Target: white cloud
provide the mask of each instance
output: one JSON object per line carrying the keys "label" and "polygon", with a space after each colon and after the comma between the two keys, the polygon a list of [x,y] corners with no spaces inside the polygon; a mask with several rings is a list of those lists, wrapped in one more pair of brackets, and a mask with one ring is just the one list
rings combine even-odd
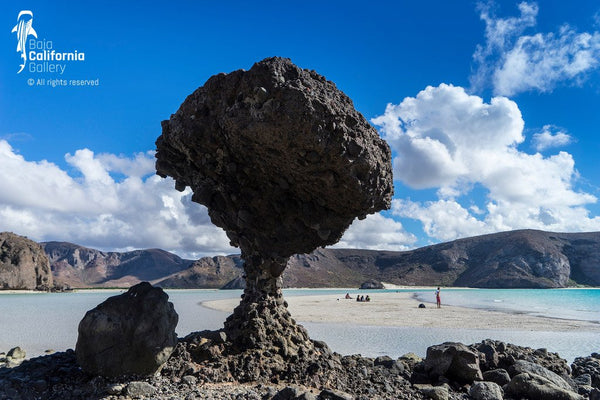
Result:
{"label": "white cloud", "polygon": [[558,128],[551,125],[545,125],[542,130],[542,131],[534,134],[532,139],[534,147],[537,151],[543,151],[555,147],[561,147],[570,144],[573,140],[573,138],[563,130],[558,129]]}
{"label": "white cloud", "polygon": [[[15,152],[6,140],[0,140],[0,179],[3,183],[3,189],[0,193],[0,230],[7,230],[28,236],[38,241],[51,240],[68,241],[101,249],[116,250],[156,247],[175,252],[181,256],[193,258],[203,255],[234,253],[239,251],[229,246],[229,241],[223,231],[211,224],[205,207],[191,202],[191,191],[178,192],[174,188],[174,181],[153,175],[154,160],[151,152],[137,154],[132,158],[107,154],[96,155],[88,149],[77,150],[73,155],[67,154],[65,159],[78,177],[73,177],[53,163],[45,161],[30,161]],[[123,179],[115,180],[110,174],[123,174]]]}
{"label": "white cloud", "polygon": [[380,127],[385,139],[396,152],[394,160],[394,178],[401,181],[411,187],[419,189],[437,187],[442,187],[448,190],[463,178],[469,178],[476,172],[473,163],[478,163],[479,155],[493,153],[499,149],[506,151],[524,140],[522,133],[524,124],[518,106],[514,102],[503,97],[493,98],[489,104],[484,102],[480,97],[467,94],[463,88],[444,84],[437,87],[428,87],[419,93],[415,98],[407,97],[398,105],[388,105],[384,114],[371,121]]}
{"label": "white cloud", "polygon": [[385,217],[379,213],[369,215],[363,220],[355,219],[352,224],[345,233],[339,242],[331,247],[340,248],[354,248],[378,250],[394,250],[399,251],[408,250],[415,243],[417,239],[413,234],[406,232],[401,223],[390,218]]}
{"label": "white cloud", "polygon": [[479,219],[455,200],[448,200],[441,199],[422,203],[405,200],[393,200],[393,213],[397,216],[419,220],[423,224],[423,228],[427,235],[437,240],[446,241],[483,234],[518,229],[536,229],[559,232],[596,231],[600,230],[600,217],[591,217],[589,211],[584,207],[577,206],[569,207],[545,207],[533,204],[499,202],[489,201],[484,219]]}
{"label": "white cloud", "polygon": [[117,155],[104,153],[97,156],[97,157],[110,171],[128,176],[142,177],[151,174],[155,174],[155,168],[154,151],[147,151],[149,152],[135,154],[133,160],[132,158],[128,158],[122,155],[118,156]]}
{"label": "white cloud", "polygon": [[493,228],[480,221],[454,200],[444,200],[432,201],[422,204],[408,200],[397,199],[393,201],[392,210],[394,214],[403,217],[419,220],[423,225],[423,229],[428,236],[438,240],[447,241],[462,237],[474,236],[480,234],[492,232]]}
{"label": "white cloud", "polygon": [[[0,179],[3,183],[3,189],[0,193],[0,231],[12,231],[39,241],[68,241],[95,248],[120,251],[154,247],[172,251],[185,258],[196,258],[206,255],[239,253],[238,249],[231,247],[224,231],[211,223],[205,207],[191,201],[191,190],[176,192],[172,178],[163,179],[155,175],[153,152],[135,154],[132,158],[110,154],[97,154],[86,148],[64,155],[73,176],[55,164],[45,161],[29,161],[15,151],[6,140],[0,140]],[[405,250],[417,240],[413,235],[405,231],[400,223],[375,213],[362,221],[356,220],[346,232],[337,247],[350,247],[374,249]],[[113,174],[120,174],[122,179],[113,178]]]}
{"label": "white cloud", "polygon": [[538,9],[536,3],[519,3],[520,17],[498,18],[491,14],[490,7],[480,6],[480,16],[486,25],[486,42],[484,46],[478,46],[473,56],[477,66],[476,72],[471,78],[474,89],[480,89],[491,83],[497,95],[511,96],[524,91],[535,90],[542,92],[552,91],[560,81],[578,85],[585,80],[588,74],[600,65],[600,33],[595,31],[591,33],[586,32],[580,33],[568,25],[564,25],[555,33],[537,33],[530,35],[523,34],[526,30],[535,26]]}
{"label": "white cloud", "polygon": [[[576,231],[600,229],[600,217],[591,217],[585,205],[597,202],[596,196],[574,190],[573,185],[578,177],[573,157],[564,151],[546,158],[540,154],[528,154],[518,150],[518,145],[524,141],[523,131],[524,123],[519,109],[516,103],[504,97],[495,97],[488,104],[476,96],[466,94],[463,88],[443,84],[438,87],[428,87],[413,98],[406,98],[398,105],[388,105],[384,114],[371,121],[378,126],[394,152],[394,178],[413,188],[437,188],[437,200],[421,203],[404,200],[394,200],[394,215],[421,221],[426,233],[437,240],[445,240],[502,230],[529,228]],[[471,192],[475,184],[483,188],[486,196],[481,207],[476,204],[460,205],[460,197]]]}

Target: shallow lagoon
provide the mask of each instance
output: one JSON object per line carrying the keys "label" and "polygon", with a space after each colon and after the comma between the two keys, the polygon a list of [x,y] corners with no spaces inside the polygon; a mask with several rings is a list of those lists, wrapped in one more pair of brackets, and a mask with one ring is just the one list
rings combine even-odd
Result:
{"label": "shallow lagoon", "polygon": [[[344,354],[360,353],[365,356],[389,355],[394,358],[411,351],[423,357],[428,346],[446,341],[457,341],[469,344],[489,338],[535,348],[545,347],[571,361],[577,356],[586,356],[593,352],[600,352],[600,339],[595,332],[556,332],[453,329],[367,326],[344,324],[327,324],[304,322],[312,338],[326,341],[334,351]],[[0,351],[5,351],[17,345],[23,347],[30,357],[43,354],[46,349],[61,351],[74,347],[77,339],[77,327],[86,312],[109,297],[124,291],[83,291],[71,293],[0,293]],[[599,322],[600,318],[600,290],[586,289],[546,290],[516,290],[444,289],[442,300],[447,304],[484,308],[561,318],[580,319]],[[167,290],[179,316],[177,332],[180,337],[194,331],[221,328],[228,313],[211,310],[199,305],[204,301],[240,297],[241,290],[226,291],[205,290]],[[343,295],[349,291],[355,295],[358,291],[345,289],[292,289],[285,291],[286,296],[296,296],[333,293]],[[401,291],[414,292],[422,301],[433,302],[433,290],[406,289]],[[379,291],[360,291],[366,293],[376,296]]]}

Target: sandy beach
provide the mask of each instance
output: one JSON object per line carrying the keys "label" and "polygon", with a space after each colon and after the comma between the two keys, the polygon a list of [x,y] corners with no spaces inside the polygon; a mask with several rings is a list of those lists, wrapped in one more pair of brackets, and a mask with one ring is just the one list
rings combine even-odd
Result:
{"label": "sandy beach", "polygon": [[[286,296],[292,316],[299,322],[337,323],[357,325],[380,326],[419,327],[478,329],[484,330],[549,331],[563,332],[576,331],[600,332],[600,325],[586,321],[549,318],[529,315],[443,305],[439,310],[434,304],[426,304],[426,309],[418,308],[420,301],[413,298],[413,293],[406,292],[372,294],[371,302],[359,302],[355,300],[345,299],[339,295]],[[220,311],[231,312],[239,302],[238,298],[203,302],[203,306]]]}

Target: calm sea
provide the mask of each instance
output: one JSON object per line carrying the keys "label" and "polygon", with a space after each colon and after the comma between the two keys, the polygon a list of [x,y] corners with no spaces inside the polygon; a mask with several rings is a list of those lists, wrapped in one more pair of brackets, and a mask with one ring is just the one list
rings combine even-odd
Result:
{"label": "calm sea", "polygon": [[[446,341],[457,341],[469,344],[489,338],[535,348],[546,348],[571,361],[577,356],[584,356],[600,351],[600,339],[597,333],[587,332],[545,332],[486,330],[364,326],[343,324],[302,323],[308,330],[312,338],[326,341],[334,351],[344,354],[360,354],[373,357],[383,355],[394,357],[410,352],[423,356],[428,346]],[[92,309],[107,298],[120,292],[95,292],[82,291],[73,293],[37,293],[9,294],[0,292],[0,351],[5,351],[17,345],[25,349],[30,357],[43,354],[46,349],[61,351],[74,347],[77,339],[77,326],[87,310]],[[442,302],[447,304],[533,314],[559,318],[577,319],[600,322],[600,289],[518,290],[447,289],[442,291]],[[169,290],[168,293],[179,315],[177,332],[180,337],[194,331],[221,328],[227,313],[207,309],[198,304],[204,301],[239,297],[242,291],[188,290]],[[333,290],[329,289],[309,290],[286,290],[286,296],[298,296],[316,294],[346,294],[347,289]],[[434,302],[433,291],[401,290],[408,292],[414,292],[421,301]],[[379,291],[365,291],[373,294]]]}

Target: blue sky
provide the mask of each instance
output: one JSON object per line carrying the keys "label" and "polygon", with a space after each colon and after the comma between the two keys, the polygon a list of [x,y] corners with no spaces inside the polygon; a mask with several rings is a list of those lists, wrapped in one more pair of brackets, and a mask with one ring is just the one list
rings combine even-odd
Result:
{"label": "blue sky", "polygon": [[[389,143],[394,153],[395,193],[393,209],[353,224],[338,246],[400,250],[478,234],[524,228],[558,231],[600,231],[600,171],[598,167],[600,112],[600,6],[596,1],[484,2],[466,1],[372,2],[235,2],[179,1],[140,4],[7,1],[0,4],[0,58],[0,231],[9,230],[40,240],[64,240],[107,250],[160,247],[188,257],[233,252],[223,232],[210,224],[205,208],[190,202],[190,192],[175,192],[172,181],[153,176],[153,152],[161,121],[177,110],[183,99],[215,73],[251,68],[254,62],[273,55],[288,57],[300,67],[314,69],[336,83]],[[11,31],[21,10],[31,10],[36,37],[27,38],[53,51],[85,53],[85,60],[66,62],[64,73],[30,72],[30,66],[44,61],[28,60],[23,72],[17,73],[23,61],[17,49],[17,33]],[[72,86],[73,80],[97,81],[98,86]],[[65,80],[66,86],[49,86],[52,79]]]}

